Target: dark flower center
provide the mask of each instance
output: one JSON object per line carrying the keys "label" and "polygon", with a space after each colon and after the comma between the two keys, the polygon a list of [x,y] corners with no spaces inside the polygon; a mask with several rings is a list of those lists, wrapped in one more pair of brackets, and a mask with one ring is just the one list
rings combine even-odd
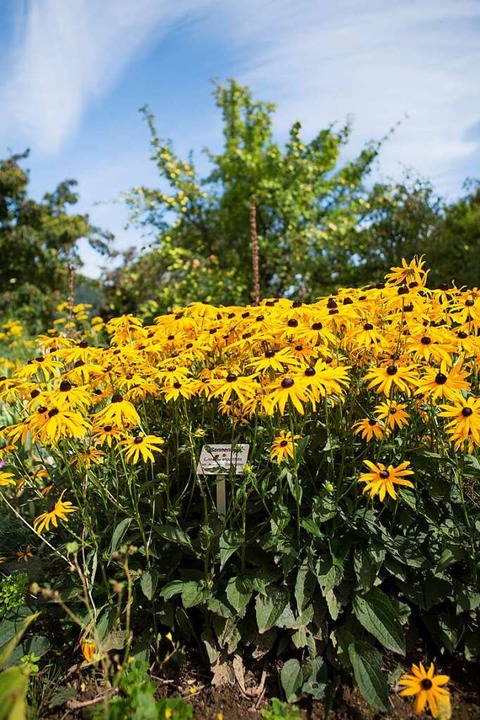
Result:
{"label": "dark flower center", "polygon": [[438,373],[435,378],[435,380],[436,384],[441,385],[442,385],[446,383],[448,378],[442,373]]}
{"label": "dark flower center", "polygon": [[111,402],[114,403],[122,402],[123,398],[121,394],[117,393],[113,395],[112,398]]}
{"label": "dark flower center", "polygon": [[468,337],[468,334],[462,331],[460,331],[457,333],[457,337],[461,339],[464,339]]}
{"label": "dark flower center", "polygon": [[389,413],[393,415],[396,414],[397,410],[397,408],[393,407],[392,406],[389,410]]}
{"label": "dark flower center", "polygon": [[175,383],[174,381],[173,387],[176,389],[180,389],[182,387],[181,382],[180,384],[177,380]]}
{"label": "dark flower center", "polygon": [[398,371],[398,369],[396,365],[391,365],[387,367],[386,372],[389,376],[391,376],[395,375]]}
{"label": "dark flower center", "polygon": [[320,322],[315,322],[314,324],[313,322],[312,328],[313,330],[318,331],[322,329],[323,327],[322,323]]}
{"label": "dark flower center", "polygon": [[36,389],[35,389],[31,391],[30,396],[33,399],[40,395],[40,390]]}
{"label": "dark flower center", "polygon": [[280,447],[284,447],[288,445],[288,441],[286,440],[282,440],[280,443]]}
{"label": "dark flower center", "polygon": [[314,376],[316,373],[315,369],[311,367],[307,367],[309,368],[306,368],[305,373],[304,371],[305,376],[310,377]]}
{"label": "dark flower center", "polygon": [[260,322],[264,320],[264,315],[258,315],[256,318],[257,321]]}
{"label": "dark flower center", "polygon": [[432,342],[430,337],[425,336],[421,338],[421,344],[426,345],[428,345]]}
{"label": "dark flower center", "polygon": [[408,287],[404,286],[398,288],[397,292],[399,295],[408,294],[409,291]]}
{"label": "dark flower center", "polygon": [[389,476],[389,472],[386,470],[384,470],[379,473],[380,478],[385,479],[387,479]]}
{"label": "dark flower center", "polygon": [[143,437],[139,436],[137,436],[136,438],[135,436],[134,443],[137,444],[141,444],[143,441]]}
{"label": "dark flower center", "polygon": [[369,421],[369,425],[373,427],[374,426],[378,423],[377,422],[375,419],[371,418]]}
{"label": "dark flower center", "polygon": [[335,299],[332,298],[328,300],[327,304],[327,308],[332,309],[337,308],[337,303]]}
{"label": "dark flower center", "polygon": [[103,426],[105,427],[103,428],[104,432],[109,433],[113,430],[112,426],[108,425],[107,426]]}
{"label": "dark flower center", "polygon": [[423,690],[427,690],[431,689],[433,685],[432,681],[428,678],[425,678],[421,680],[420,684]]}
{"label": "dark flower center", "polygon": [[282,388],[286,388],[284,389],[291,388],[294,384],[294,380],[291,378],[284,378],[281,383]]}
{"label": "dark flower center", "polygon": [[412,312],[413,310],[413,304],[409,303],[404,306],[404,312]]}
{"label": "dark flower center", "polygon": [[287,325],[290,327],[297,327],[298,325],[298,321],[295,319],[289,319]]}
{"label": "dark flower center", "polygon": [[238,376],[233,373],[231,373],[227,375],[226,380],[227,382],[232,383],[236,381]]}
{"label": "dark flower center", "polygon": [[473,410],[469,407],[464,407],[461,412],[462,416],[467,417],[471,416],[473,414]]}
{"label": "dark flower center", "polygon": [[343,302],[344,305],[353,304],[353,299],[348,297],[344,299]]}
{"label": "dark flower center", "polygon": [[266,358],[270,358],[274,357],[275,353],[275,351],[273,350],[268,350],[266,351],[265,352],[265,356]]}
{"label": "dark flower center", "polygon": [[71,390],[72,388],[72,386],[70,382],[66,380],[62,381],[59,388],[61,392],[67,392]]}
{"label": "dark flower center", "polygon": [[473,299],[470,299],[466,300],[465,304],[467,307],[471,307],[473,306],[475,301]]}
{"label": "dark flower center", "polygon": [[363,330],[368,331],[372,330],[374,326],[370,323],[365,323],[363,327]]}
{"label": "dark flower center", "polygon": [[55,408],[52,408],[48,413],[48,415],[50,418],[56,416],[59,412],[59,410]]}

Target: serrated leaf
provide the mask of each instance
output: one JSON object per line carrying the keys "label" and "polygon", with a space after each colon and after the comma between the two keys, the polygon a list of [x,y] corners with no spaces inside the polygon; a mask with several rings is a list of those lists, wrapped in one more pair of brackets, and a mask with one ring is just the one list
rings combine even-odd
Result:
{"label": "serrated leaf", "polygon": [[238,531],[230,530],[225,530],[219,538],[219,547],[221,568],[223,568],[228,559],[240,548],[244,540],[243,534]]}
{"label": "serrated leaf", "polygon": [[184,608],[193,607],[200,604],[204,601],[204,586],[202,582],[198,581],[188,581],[183,584],[182,593],[182,601]]}
{"label": "serrated leaf", "polygon": [[266,591],[266,596],[257,596],[256,601],[256,614],[258,629],[261,634],[274,626],[279,618],[289,605],[289,596],[286,590],[274,587],[268,587]]}
{"label": "serrated leaf", "polygon": [[368,703],[374,707],[384,712],[388,711],[388,686],[386,676],[381,672],[382,660],[382,656],[375,648],[368,643],[364,642],[358,642],[348,645],[348,652],[356,681],[363,696]]}
{"label": "serrated leaf", "polygon": [[353,609],[356,616],[361,625],[377,639],[386,648],[403,655],[405,654],[405,637],[402,628],[394,608],[388,597],[383,591],[378,588],[373,588],[369,592],[362,596],[356,595],[353,599]]}
{"label": "serrated leaf", "polygon": [[303,673],[299,662],[295,659],[291,659],[286,662],[282,668],[280,675],[281,682],[286,696],[287,702],[292,702],[296,700],[298,696],[297,694],[303,684]]}
{"label": "serrated leaf", "polygon": [[175,525],[170,525],[166,524],[160,525],[155,524],[153,527],[157,534],[164,539],[168,540],[184,548],[191,550],[194,550],[190,539],[186,533]]}
{"label": "serrated leaf", "polygon": [[231,578],[228,583],[226,589],[226,595],[229,602],[237,612],[240,617],[244,616],[247,605],[252,595],[252,589],[245,582],[241,576]]}

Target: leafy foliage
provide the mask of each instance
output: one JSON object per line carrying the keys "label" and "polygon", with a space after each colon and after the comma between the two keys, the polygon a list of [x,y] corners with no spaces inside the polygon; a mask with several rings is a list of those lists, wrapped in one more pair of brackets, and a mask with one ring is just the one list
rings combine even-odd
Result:
{"label": "leafy foliage", "polygon": [[80,263],[77,244],[81,238],[88,238],[90,245],[100,252],[106,254],[110,235],[90,225],[86,215],[70,215],[67,210],[77,202],[78,196],[75,190],[76,182],[72,180],[61,182],[53,192],[45,194],[40,203],[28,197],[29,176],[20,163],[28,157],[27,152],[0,161],[0,253],[2,260],[0,267],[0,312],[7,317],[15,307],[16,319],[28,320],[32,331],[39,331],[52,322],[57,303],[68,298],[70,266],[79,267]]}

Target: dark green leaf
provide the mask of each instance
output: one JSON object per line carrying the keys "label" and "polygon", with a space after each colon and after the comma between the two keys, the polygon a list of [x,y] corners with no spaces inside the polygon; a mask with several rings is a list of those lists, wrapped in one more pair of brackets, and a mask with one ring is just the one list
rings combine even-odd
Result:
{"label": "dark green leaf", "polygon": [[378,588],[373,588],[363,596],[355,595],[353,601],[353,608],[356,616],[363,627],[382,643],[384,647],[403,655],[405,654],[405,639],[403,631],[394,608],[386,594]]}
{"label": "dark green leaf", "polygon": [[348,650],[349,657],[353,668],[355,679],[363,696],[368,703],[374,707],[384,712],[388,711],[388,685],[385,675],[381,672],[382,662],[382,656],[373,646],[365,642],[357,642],[349,645]]}

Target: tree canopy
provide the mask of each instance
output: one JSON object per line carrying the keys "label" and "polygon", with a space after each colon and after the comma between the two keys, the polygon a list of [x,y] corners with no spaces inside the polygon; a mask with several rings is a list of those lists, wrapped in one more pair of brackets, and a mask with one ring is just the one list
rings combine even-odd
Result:
{"label": "tree canopy", "polygon": [[68,214],[68,209],[77,203],[76,182],[72,180],[63,181],[51,192],[45,194],[39,203],[28,196],[29,174],[20,164],[28,157],[28,151],[0,161],[0,292],[0,311],[5,317],[12,309],[15,315],[30,322],[33,330],[36,323],[43,328],[52,321],[57,303],[68,298],[70,268],[80,268],[82,264],[78,252],[78,240],[86,237],[93,248],[104,254],[108,251],[110,235],[90,225],[88,215]]}

